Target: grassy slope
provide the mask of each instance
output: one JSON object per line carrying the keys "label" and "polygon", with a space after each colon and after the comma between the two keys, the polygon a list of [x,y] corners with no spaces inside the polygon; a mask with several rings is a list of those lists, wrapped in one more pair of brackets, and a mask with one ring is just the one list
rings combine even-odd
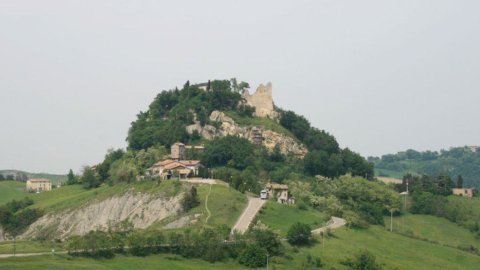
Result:
{"label": "grassy slope", "polygon": [[86,190],[80,185],[65,186],[48,192],[36,193],[29,193],[21,189],[25,183],[10,181],[0,182],[0,205],[14,199],[20,199],[26,196],[34,199],[34,205],[31,207],[43,209],[47,212],[56,211],[72,207],[77,207],[93,200],[100,200],[105,199],[111,196],[122,194],[130,189],[136,192],[147,192],[151,193],[160,192],[168,195],[172,195],[179,191],[179,186],[175,186],[174,181],[158,183],[153,181],[149,181],[126,184],[119,184],[111,187],[107,185],[102,186],[96,189]]}
{"label": "grassy slope", "polygon": [[302,248],[300,253],[294,255],[294,260],[284,260],[285,264],[283,268],[277,267],[277,269],[288,269],[288,266],[298,265],[305,260],[307,254],[314,256],[319,256],[325,261],[328,266],[333,266],[337,269],[347,269],[338,262],[362,250],[366,249],[375,254],[379,262],[385,264],[386,269],[395,269],[395,268],[408,270],[419,269],[478,269],[478,264],[480,257],[475,255],[452,248],[446,247],[436,244],[409,238],[395,233],[391,233],[379,226],[373,226],[367,230],[356,230],[340,229],[335,233],[336,238],[326,239],[324,251],[321,244],[316,245],[311,248]]}
{"label": "grassy slope", "polygon": [[25,183],[21,182],[13,181],[0,181],[0,205],[1,205],[10,201],[14,199],[20,199],[26,196],[28,193],[25,192]]}
{"label": "grassy slope", "polygon": [[208,209],[210,210],[211,214],[207,224],[205,224],[206,217],[208,216],[205,207],[205,199],[209,191],[210,187],[209,185],[202,184],[200,185],[196,185],[200,204],[185,214],[167,219],[153,226],[155,230],[177,219],[182,216],[188,215],[189,216],[196,214],[201,214],[197,223],[191,226],[192,227],[198,229],[205,227],[214,227],[225,223],[227,226],[232,227],[246,206],[247,202],[245,195],[232,188],[219,185],[213,185],[208,200]]}
{"label": "grassy slope", "polygon": [[[480,240],[476,239],[474,234],[468,230],[454,223],[442,218],[426,215],[407,215],[403,217],[397,217],[393,219],[393,228],[395,232],[422,239],[448,246],[455,247],[462,245],[470,245],[480,249]],[[385,221],[386,227],[390,227],[390,219],[386,217]]]}
{"label": "grassy slope", "polygon": [[323,223],[329,219],[326,215],[316,210],[311,208],[307,208],[307,210],[300,210],[296,206],[280,204],[269,200],[261,211],[261,213],[257,219],[271,228],[279,231],[281,235],[285,235],[291,225],[297,221],[309,224],[312,229],[319,227],[321,227]]}

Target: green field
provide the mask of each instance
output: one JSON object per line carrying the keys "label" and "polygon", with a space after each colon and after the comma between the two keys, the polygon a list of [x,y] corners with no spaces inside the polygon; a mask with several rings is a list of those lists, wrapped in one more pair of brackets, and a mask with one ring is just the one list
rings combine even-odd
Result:
{"label": "green field", "polygon": [[[63,246],[61,243],[57,243],[52,241],[38,242],[40,241],[20,241],[16,241],[16,253],[30,253],[49,252],[53,249],[58,250],[63,250]],[[0,241],[0,254],[13,254],[13,241]]]}
{"label": "green field", "polygon": [[148,270],[151,269],[181,270],[192,269],[245,269],[235,262],[209,263],[202,260],[189,260],[173,255],[160,255],[144,257],[121,256],[117,256],[113,259],[109,260],[107,259],[97,260],[85,258],[75,258],[65,255],[58,255],[54,256],[49,255],[45,256],[38,256],[32,257],[0,259],[0,270],[21,269],[49,270],[72,269],[95,269],[104,270],[112,269],[119,270],[142,269]]}
{"label": "green field", "polygon": [[288,230],[290,226],[296,222],[300,222],[305,223],[310,225],[312,229],[322,226],[330,217],[314,209],[307,207],[307,210],[301,210],[295,205],[290,205],[280,204],[273,201],[268,201],[258,216],[258,220],[269,227],[280,232],[280,234],[284,236]]}
{"label": "green field", "polygon": [[[403,217],[397,217],[393,219],[393,231],[408,236],[452,247],[472,246],[480,250],[480,240],[476,239],[474,234],[468,230],[458,225],[443,218],[426,215],[407,215]],[[385,219],[386,228],[389,228],[390,224],[390,218]]]}
{"label": "green field", "polygon": [[24,197],[29,194],[25,191],[25,184],[24,182],[12,181],[0,181],[0,205],[1,205],[10,201],[14,199],[20,199]]}

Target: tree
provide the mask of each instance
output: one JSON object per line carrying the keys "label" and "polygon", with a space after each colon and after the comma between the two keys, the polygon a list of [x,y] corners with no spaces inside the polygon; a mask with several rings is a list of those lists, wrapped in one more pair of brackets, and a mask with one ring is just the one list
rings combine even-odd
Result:
{"label": "tree", "polygon": [[281,252],[281,242],[280,242],[278,237],[272,230],[268,229],[253,229],[251,233],[253,237],[259,246],[267,251],[269,255],[279,255]]}
{"label": "tree", "polygon": [[304,223],[299,222],[295,222],[289,229],[287,233],[288,242],[293,245],[306,245],[310,243],[311,239],[311,229],[309,225]]}
{"label": "tree", "polygon": [[100,184],[100,182],[96,177],[94,172],[90,167],[86,166],[83,171],[82,180],[83,185],[85,189],[95,188],[99,186]]}
{"label": "tree", "polygon": [[356,254],[354,258],[349,258],[343,262],[341,263],[348,266],[352,269],[355,270],[381,270],[382,266],[376,262],[376,260],[375,256],[371,253],[366,250]]}
{"label": "tree", "polygon": [[182,202],[182,206],[184,211],[187,212],[191,209],[199,205],[200,203],[198,199],[197,188],[196,190],[195,186],[192,186],[189,192],[187,192],[183,198]]}
{"label": "tree", "polygon": [[77,180],[72,170],[73,169],[70,169],[68,174],[67,177],[67,185],[72,185],[77,183]]}
{"label": "tree", "polygon": [[266,266],[267,254],[266,250],[262,248],[257,244],[251,244],[246,247],[240,255],[239,258],[239,262],[244,265],[248,267],[253,267],[251,268]]}
{"label": "tree", "polygon": [[457,176],[456,187],[459,188],[463,188],[463,177],[460,175]]}
{"label": "tree", "polygon": [[5,176],[2,174],[0,174],[0,181],[4,181],[5,180]]}

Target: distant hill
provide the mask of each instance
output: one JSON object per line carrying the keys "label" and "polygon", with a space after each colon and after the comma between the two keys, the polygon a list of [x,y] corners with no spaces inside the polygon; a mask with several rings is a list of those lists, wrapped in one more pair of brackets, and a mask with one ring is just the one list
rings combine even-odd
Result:
{"label": "distant hill", "polygon": [[465,146],[463,147],[455,147],[448,150],[419,152],[411,149],[393,154],[389,154],[378,157],[368,157],[369,161],[375,163],[375,171],[377,176],[401,178],[407,173],[437,175],[449,175],[454,181],[459,174],[464,178],[464,186],[468,187],[470,186],[480,188],[480,148],[475,146]]}
{"label": "distant hill", "polygon": [[9,176],[13,176],[13,180],[24,181],[25,181],[31,178],[41,178],[48,179],[52,181],[52,183],[56,184],[66,182],[67,178],[67,175],[54,174],[46,173],[34,173],[17,170],[0,170],[0,175],[3,175],[5,179]]}

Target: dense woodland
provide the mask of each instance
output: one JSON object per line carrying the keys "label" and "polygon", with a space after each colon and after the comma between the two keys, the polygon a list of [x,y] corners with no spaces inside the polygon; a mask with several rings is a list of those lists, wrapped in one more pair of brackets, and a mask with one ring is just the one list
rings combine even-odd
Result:
{"label": "dense woodland", "polygon": [[440,152],[432,151],[419,152],[411,149],[406,151],[393,154],[384,155],[379,158],[373,157],[369,157],[369,161],[373,162],[380,176],[402,176],[409,173],[423,175],[421,174],[434,175],[447,175],[454,178],[461,174],[464,180],[464,186],[469,187],[475,187],[480,190],[480,151],[473,151],[467,147],[458,147],[447,150],[441,150]]}

